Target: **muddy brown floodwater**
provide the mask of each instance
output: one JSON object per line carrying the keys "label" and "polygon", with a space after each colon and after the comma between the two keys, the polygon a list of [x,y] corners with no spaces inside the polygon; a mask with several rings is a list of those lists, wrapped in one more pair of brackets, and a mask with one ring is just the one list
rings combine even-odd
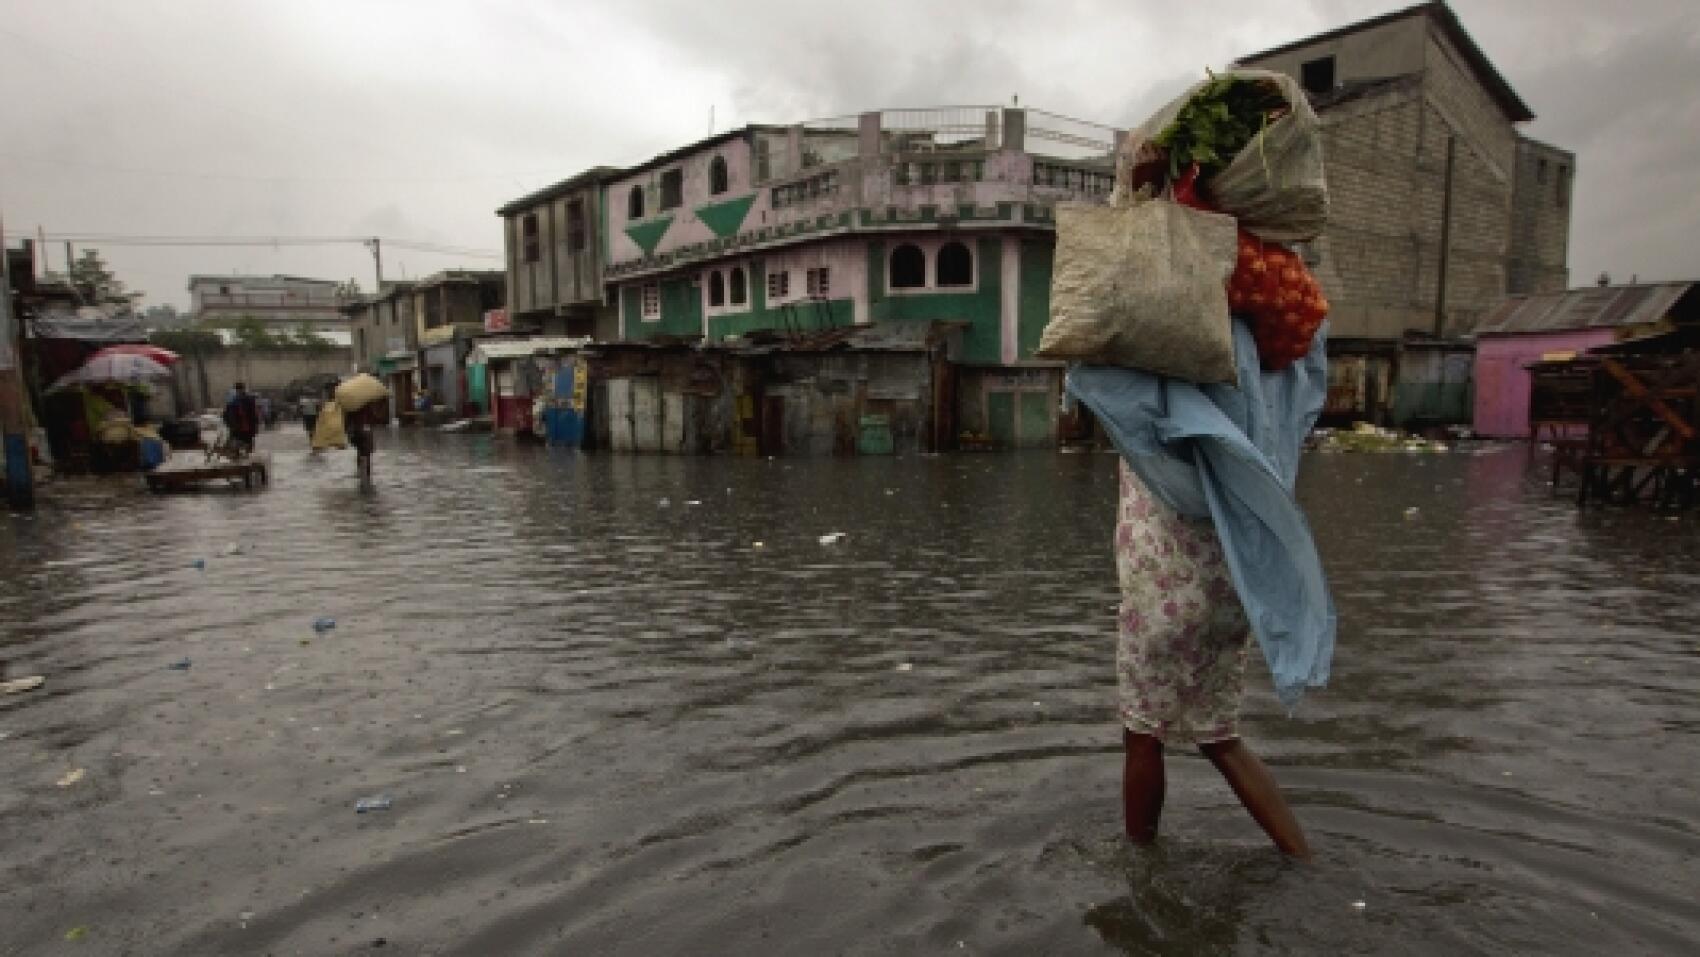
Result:
{"label": "muddy brown floodwater", "polygon": [[[291,431],[266,435],[278,458],[270,491],[149,497],[122,480],[68,484],[33,519],[0,515],[0,658],[47,685],[0,702],[0,954],[344,954],[509,954],[1682,953],[1700,936],[1700,638],[1700,529],[1635,510],[1580,513],[1543,492],[1519,450],[1472,456],[1310,456],[1300,488],[1333,578],[1343,624],[1332,686],[1284,717],[1261,676],[1247,695],[1247,734],[1276,768],[1320,855],[1309,867],[1279,860],[1204,761],[1176,755],[1160,847],[1133,854],[1119,837],[1119,738],[1112,709],[1114,457],[1101,454],[754,460],[577,455],[471,436],[381,435],[375,496],[356,492],[349,455],[311,459]],[[382,795],[393,807],[357,815],[356,801]]]}

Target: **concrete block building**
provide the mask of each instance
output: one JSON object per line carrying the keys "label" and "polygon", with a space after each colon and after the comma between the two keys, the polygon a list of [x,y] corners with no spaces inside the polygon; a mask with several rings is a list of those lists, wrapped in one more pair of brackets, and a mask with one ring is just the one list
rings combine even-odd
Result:
{"label": "concrete block building", "polygon": [[600,166],[504,205],[496,213],[503,218],[507,284],[506,302],[514,331],[569,336],[589,336],[606,341],[617,337],[616,311],[604,301],[603,268],[607,247],[603,185],[619,171]]}
{"label": "concrete block building", "polygon": [[1325,154],[1333,204],[1330,226],[1321,247],[1324,269],[1333,283],[1334,334],[1345,337],[1396,338],[1413,329],[1442,335],[1465,331],[1505,296],[1566,287],[1570,196],[1576,164],[1573,154],[1523,137],[1517,127],[1535,116],[1491,63],[1446,4],[1434,1],[1242,58],[1240,64],[1291,74],[1309,91],[1325,127]]}

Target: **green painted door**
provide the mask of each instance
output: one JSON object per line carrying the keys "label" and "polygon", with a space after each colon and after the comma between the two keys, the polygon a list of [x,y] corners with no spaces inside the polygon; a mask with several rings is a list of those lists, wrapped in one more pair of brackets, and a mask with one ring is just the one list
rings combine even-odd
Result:
{"label": "green painted door", "polygon": [[986,406],[987,420],[987,431],[997,446],[1004,448],[1013,447],[1016,441],[1015,430],[1015,394],[1007,391],[994,391],[987,394]]}
{"label": "green painted door", "polygon": [[489,406],[486,376],[487,366],[482,364],[475,364],[467,366],[467,382],[470,402],[474,404],[484,413],[488,413]]}
{"label": "green painted door", "polygon": [[1019,432],[1021,445],[1025,447],[1043,447],[1054,443],[1052,407],[1051,396],[1047,393],[1026,392],[1021,394],[1019,399],[1020,415]]}

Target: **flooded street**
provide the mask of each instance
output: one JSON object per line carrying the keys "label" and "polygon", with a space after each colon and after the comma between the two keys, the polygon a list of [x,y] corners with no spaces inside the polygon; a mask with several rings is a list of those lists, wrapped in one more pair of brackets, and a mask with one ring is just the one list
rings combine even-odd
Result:
{"label": "flooded street", "polygon": [[[44,688],[0,699],[0,954],[334,954],[371,950],[410,954],[1677,953],[1700,936],[1700,636],[1700,518],[1670,522],[1643,509],[1585,513],[1547,495],[1520,448],[1483,455],[1311,455],[1300,485],[1333,580],[1342,626],[1332,685],[1285,717],[1259,664],[1246,704],[1248,738],[1274,766],[1319,855],[1312,866],[1283,862],[1202,758],[1175,753],[1160,846],[1134,854],[1121,837],[1114,675],[1113,456],[1052,454],[784,460],[584,455],[475,436],[381,433],[374,496],[355,490],[352,455],[309,458],[298,429],[264,436],[276,459],[270,491],[150,497],[123,480],[66,485],[33,519],[0,515],[0,653],[11,677],[45,675]],[[358,799],[389,796],[390,810],[356,814]]]}

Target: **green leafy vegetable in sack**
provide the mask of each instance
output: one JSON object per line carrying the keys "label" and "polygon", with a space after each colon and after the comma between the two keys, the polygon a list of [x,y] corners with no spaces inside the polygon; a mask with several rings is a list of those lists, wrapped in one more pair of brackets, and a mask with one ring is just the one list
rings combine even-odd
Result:
{"label": "green leafy vegetable in sack", "polygon": [[1171,180],[1175,180],[1195,163],[1200,167],[1201,179],[1207,179],[1224,169],[1267,125],[1291,109],[1274,84],[1235,76],[1214,77],[1182,107],[1174,122],[1151,140],[1167,153]]}

